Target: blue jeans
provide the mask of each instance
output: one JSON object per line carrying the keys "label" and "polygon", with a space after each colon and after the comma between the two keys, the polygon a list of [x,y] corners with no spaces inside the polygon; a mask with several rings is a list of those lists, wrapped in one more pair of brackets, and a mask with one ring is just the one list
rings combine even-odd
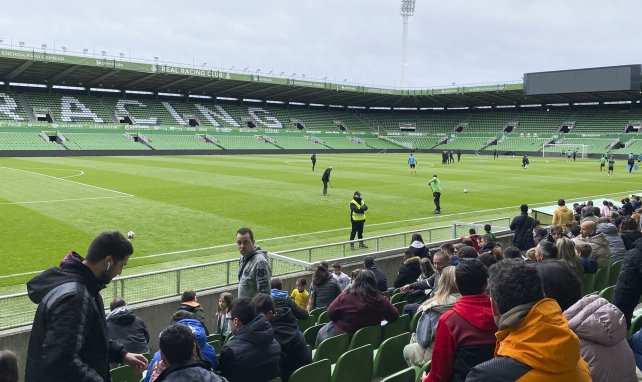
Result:
{"label": "blue jeans", "polygon": [[637,332],[633,334],[633,336],[629,339],[629,343],[634,353],[635,358],[638,369],[642,370],[642,329]]}

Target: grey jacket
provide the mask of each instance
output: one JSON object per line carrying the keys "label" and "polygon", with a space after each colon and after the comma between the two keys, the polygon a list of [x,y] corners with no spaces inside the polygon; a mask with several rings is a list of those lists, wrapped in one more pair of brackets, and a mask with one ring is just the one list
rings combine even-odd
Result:
{"label": "grey jacket", "polygon": [[587,243],[591,246],[592,250],[590,258],[597,261],[599,267],[608,267],[611,263],[611,255],[609,247],[609,243],[607,237],[602,232],[593,236],[584,238],[580,236],[576,237],[572,239],[576,244],[583,243]]}
{"label": "grey jacket", "polygon": [[270,284],[271,282],[271,271],[267,251],[263,251],[260,247],[256,246],[252,254],[247,257],[241,257],[239,261],[238,274],[238,298],[247,297],[251,298],[260,293],[271,294]]}
{"label": "grey jacket", "polygon": [[627,250],[625,247],[623,240],[617,228],[614,224],[610,223],[601,223],[597,225],[597,233],[603,233],[608,241],[609,251],[610,249],[611,262],[621,260],[625,257]]}

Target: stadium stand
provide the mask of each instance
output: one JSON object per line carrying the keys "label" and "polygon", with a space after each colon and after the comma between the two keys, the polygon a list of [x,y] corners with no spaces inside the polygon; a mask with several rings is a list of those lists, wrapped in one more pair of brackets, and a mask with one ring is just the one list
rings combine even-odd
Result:
{"label": "stadium stand", "polygon": [[57,144],[44,139],[35,132],[0,132],[0,150],[18,150],[22,151],[27,150],[39,151],[44,150],[59,150],[62,148]]}
{"label": "stadium stand", "polygon": [[129,140],[124,134],[104,133],[75,133],[65,132],[63,133],[67,140],[64,144],[69,150],[149,150],[150,148],[140,143]]}

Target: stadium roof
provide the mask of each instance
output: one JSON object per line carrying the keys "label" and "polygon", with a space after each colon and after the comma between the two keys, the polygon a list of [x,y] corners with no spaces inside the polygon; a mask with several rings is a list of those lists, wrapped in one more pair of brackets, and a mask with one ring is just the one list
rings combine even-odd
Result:
{"label": "stadium roof", "polygon": [[514,83],[430,89],[397,89],[314,81],[258,74],[252,74],[192,67],[167,65],[156,62],[145,63],[101,57],[77,56],[22,50],[0,49],[0,81],[7,83],[24,83],[143,91],[265,100],[349,106],[405,108],[463,107],[505,105],[574,103],[617,101],[637,101],[642,99],[642,91],[595,92],[530,96],[524,96],[522,83]]}

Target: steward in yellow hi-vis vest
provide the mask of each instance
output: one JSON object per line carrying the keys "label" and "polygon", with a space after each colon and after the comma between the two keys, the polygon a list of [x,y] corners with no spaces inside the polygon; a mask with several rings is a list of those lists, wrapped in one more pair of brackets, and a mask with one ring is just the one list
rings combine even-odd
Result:
{"label": "steward in yellow hi-vis vest", "polygon": [[[361,193],[358,191],[356,191],[350,203],[350,213],[352,228],[350,236],[350,241],[354,240],[356,235],[359,240],[359,248],[368,248],[363,242],[363,230],[366,218],[365,213],[368,209],[365,203],[361,197]],[[354,249],[354,242],[350,243],[352,249]]]}

